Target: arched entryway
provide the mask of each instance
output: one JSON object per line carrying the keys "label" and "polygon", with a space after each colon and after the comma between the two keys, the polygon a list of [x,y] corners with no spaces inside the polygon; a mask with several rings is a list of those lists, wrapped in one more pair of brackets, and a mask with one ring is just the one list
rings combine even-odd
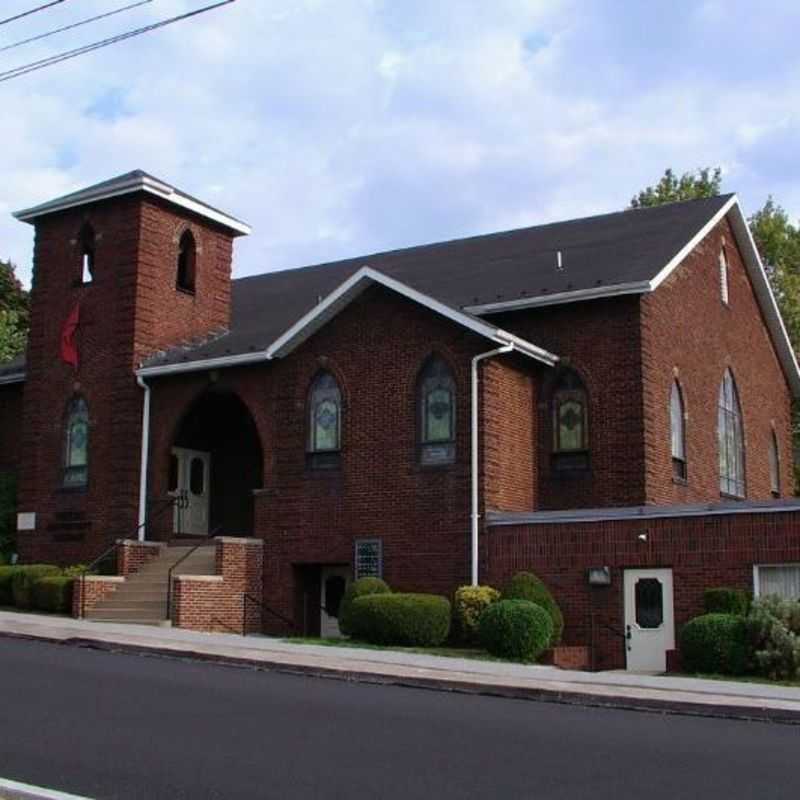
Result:
{"label": "arched entryway", "polygon": [[171,450],[169,468],[169,491],[182,494],[186,501],[176,505],[173,522],[173,535],[204,536],[210,535],[252,536],[254,532],[253,490],[263,487],[263,453],[256,425],[247,407],[234,392],[208,391],[195,401],[185,414],[178,426]]}

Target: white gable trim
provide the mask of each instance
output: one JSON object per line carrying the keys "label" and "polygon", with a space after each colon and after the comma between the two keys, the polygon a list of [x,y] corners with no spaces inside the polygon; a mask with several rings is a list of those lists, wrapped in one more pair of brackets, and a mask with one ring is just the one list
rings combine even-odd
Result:
{"label": "white gable trim", "polygon": [[81,191],[61,199],[45,203],[35,207],[16,212],[12,215],[22,222],[30,222],[39,217],[56,212],[140,191],[156,196],[171,203],[224,226],[242,235],[249,235],[252,230],[248,224],[189,197],[167,184],[147,176],[137,176],[113,183],[98,189]]}
{"label": "white gable trim", "polygon": [[318,330],[371,284],[381,285],[498,344],[514,344],[519,351],[550,366],[558,362],[557,356],[503,330],[476,319],[367,266],[360,269],[291,327],[267,349],[268,358],[284,357]]}
{"label": "white gable trim", "polygon": [[221,368],[247,365],[285,357],[321,328],[371,285],[376,284],[381,285],[403,296],[500,345],[513,345],[513,349],[549,366],[553,366],[559,361],[559,357],[511,333],[461,312],[369,267],[364,266],[345,281],[295,323],[266,349],[251,353],[173,364],[140,368],[136,374],[144,378]]}

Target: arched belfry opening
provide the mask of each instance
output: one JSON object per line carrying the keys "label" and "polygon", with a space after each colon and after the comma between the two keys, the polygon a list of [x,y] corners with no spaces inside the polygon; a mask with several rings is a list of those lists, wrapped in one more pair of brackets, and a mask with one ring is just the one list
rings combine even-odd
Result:
{"label": "arched belfry opening", "polygon": [[257,428],[249,409],[234,392],[208,391],[196,400],[187,410],[178,426],[170,453],[169,472],[169,492],[182,495],[184,502],[176,504],[173,522],[173,536],[250,536],[254,535],[253,490],[263,487],[263,452]]}

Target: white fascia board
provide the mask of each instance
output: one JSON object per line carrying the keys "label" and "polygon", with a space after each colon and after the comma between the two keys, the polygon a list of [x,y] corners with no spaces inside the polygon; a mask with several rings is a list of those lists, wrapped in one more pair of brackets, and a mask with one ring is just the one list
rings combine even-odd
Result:
{"label": "white fascia board", "polygon": [[59,201],[55,201],[12,213],[15,218],[24,222],[30,222],[41,216],[140,191],[151,194],[192,212],[200,216],[218,223],[242,235],[249,235],[252,231],[251,226],[237,219],[177,192],[173,187],[148,177],[137,177],[96,191],[79,192],[70,198]]}
{"label": "white fascia board", "polygon": [[544,296],[523,298],[507,301],[499,301],[491,303],[465,306],[463,310],[469,313],[481,315],[491,313],[547,306],[631,294],[641,294],[650,291],[651,285],[649,281],[638,281],[572,291],[562,292]]}
{"label": "white fascia board", "polygon": [[317,330],[371,283],[379,284],[419,304],[484,337],[503,345],[513,343],[520,352],[552,366],[559,360],[557,356],[507,332],[475,319],[372,268],[364,266],[348,279],[290,328],[270,346],[267,352],[269,358],[284,357]]}
{"label": "white fascia board", "polygon": [[26,379],[25,373],[17,373],[12,375],[0,376],[0,385],[8,385],[18,383],[24,383]]}
{"label": "white fascia board", "polygon": [[733,195],[703,226],[684,246],[650,281],[650,291],[657,289],[674,271],[695,248],[728,213],[734,206],[738,206],[737,196]]}
{"label": "white fascia board", "polygon": [[739,247],[744,257],[745,263],[775,348],[795,398],[800,398],[800,368],[765,270],[744,213],[737,199],[731,210],[731,224]]}
{"label": "white fascia board", "polygon": [[154,377],[160,377],[177,374],[246,365],[268,361],[269,357],[264,350],[253,353],[241,354],[194,361],[183,362],[158,366],[143,367],[136,370],[135,374],[143,378]]}

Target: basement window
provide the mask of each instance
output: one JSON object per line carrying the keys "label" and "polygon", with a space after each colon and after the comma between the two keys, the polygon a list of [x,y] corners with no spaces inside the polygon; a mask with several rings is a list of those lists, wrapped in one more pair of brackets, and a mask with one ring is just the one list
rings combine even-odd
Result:
{"label": "basement window", "polygon": [[354,575],[356,580],[366,577],[371,577],[382,578],[383,574],[383,559],[382,540],[378,538],[372,539],[355,539],[354,565]]}

